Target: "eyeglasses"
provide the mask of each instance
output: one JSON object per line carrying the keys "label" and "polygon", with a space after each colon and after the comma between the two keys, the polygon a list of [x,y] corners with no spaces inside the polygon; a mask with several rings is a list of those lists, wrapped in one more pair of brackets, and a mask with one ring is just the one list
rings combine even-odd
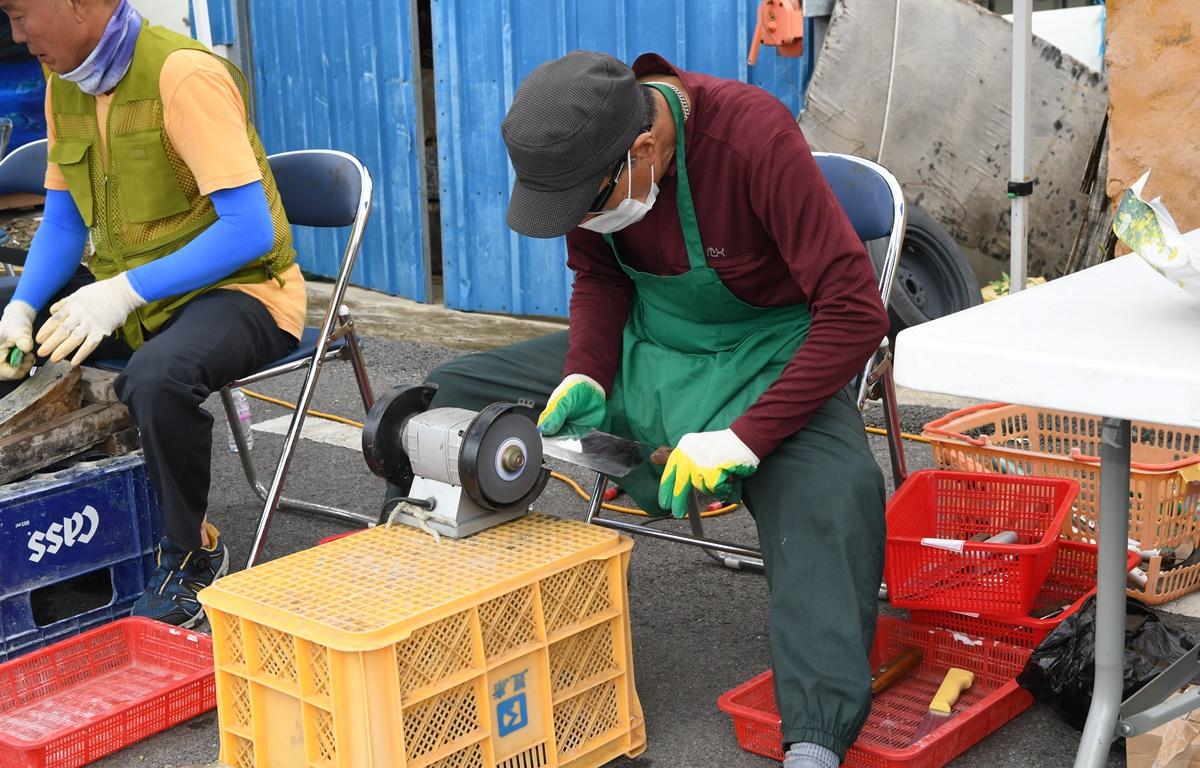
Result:
{"label": "eyeglasses", "polygon": [[[597,196],[588,210],[589,214],[598,213],[602,211],[610,198],[626,165],[626,158],[621,158],[614,166],[609,176],[609,181],[605,187]],[[637,136],[651,131],[651,125],[646,125],[639,131]]]}
{"label": "eyeglasses", "polygon": [[625,167],[626,161],[623,157],[615,165],[610,174],[609,182],[601,192],[596,197],[588,210],[589,214],[601,212],[604,208],[611,196],[615,188],[621,174]]}

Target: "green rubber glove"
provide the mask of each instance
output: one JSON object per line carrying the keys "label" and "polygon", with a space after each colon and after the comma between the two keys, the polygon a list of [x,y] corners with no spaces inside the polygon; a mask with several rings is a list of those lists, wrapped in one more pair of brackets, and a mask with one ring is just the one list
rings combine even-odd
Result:
{"label": "green rubber glove", "polygon": [[689,495],[693,489],[722,498],[730,496],[735,489],[733,481],[754,474],[759,464],[759,459],[729,428],[725,430],[686,434],[669,454],[660,483],[659,492],[659,505],[664,509],[669,509],[677,519],[686,516]]}
{"label": "green rubber glove", "polygon": [[537,424],[541,432],[546,435],[554,435],[567,426],[585,430],[598,429],[603,423],[606,416],[606,394],[603,388],[594,380],[584,374],[569,374],[558,386],[551,395],[547,405],[538,418]]}

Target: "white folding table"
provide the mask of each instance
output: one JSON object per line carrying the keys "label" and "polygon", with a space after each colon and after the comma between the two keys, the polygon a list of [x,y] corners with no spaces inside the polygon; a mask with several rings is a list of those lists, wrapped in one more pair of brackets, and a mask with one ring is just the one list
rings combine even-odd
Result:
{"label": "white folding table", "polygon": [[1200,303],[1151,269],[1136,255],[1129,255],[1025,291],[902,331],[896,339],[895,382],[912,389],[1102,416],[1097,613],[1096,676],[1092,703],[1074,767],[1095,768],[1103,765],[1114,737],[1141,734],[1200,705],[1200,693],[1172,694],[1200,669],[1200,645],[1127,701],[1121,702],[1122,689],[1131,420],[1200,428]]}

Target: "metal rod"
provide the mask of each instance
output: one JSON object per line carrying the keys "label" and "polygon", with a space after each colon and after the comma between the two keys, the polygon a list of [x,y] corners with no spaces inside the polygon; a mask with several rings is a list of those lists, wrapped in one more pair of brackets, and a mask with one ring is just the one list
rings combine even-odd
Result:
{"label": "metal rod", "polygon": [[715,548],[736,555],[748,557],[756,557],[757,551],[742,546],[714,540],[700,541],[689,535],[669,532],[612,519],[598,517],[588,521],[592,524],[637,535],[641,535],[650,537],[703,548]]}
{"label": "metal rod", "polygon": [[1197,673],[1197,661],[1200,656],[1200,646],[1195,646],[1159,674],[1148,684],[1139,690],[1122,705],[1117,728],[1120,735],[1127,738],[1150,731],[1158,726],[1193,710],[1200,704],[1200,690],[1191,690],[1182,695],[1171,698],[1173,694],[1188,683]]}
{"label": "metal rod", "polygon": [[315,393],[315,389],[345,293],[371,209],[372,186],[369,174],[357,159],[347,156],[358,169],[361,182],[358,210],[347,244],[347,248],[331,298],[322,321],[313,356],[313,365],[309,368],[288,430],[284,437],[284,446],[267,493],[247,564],[248,568],[253,566],[261,554],[274,512],[282,496],[282,490],[307,412]]}
{"label": "metal rod", "polygon": [[719,548],[712,548],[703,545],[710,543],[706,536],[701,512],[696,494],[693,492],[690,497],[688,507],[688,519],[693,537],[707,555],[727,568],[738,570],[749,568],[765,570],[760,551],[747,547],[743,550],[752,554],[743,554],[729,552]]}
{"label": "metal rod", "polygon": [[882,372],[882,401],[892,470],[894,487],[898,489],[905,481],[908,475],[903,444],[902,429],[897,403],[892,369],[890,365]]}
{"label": "metal rod", "polygon": [[1125,602],[1125,573],[1123,568],[1127,545],[1131,427],[1129,419],[1104,418],[1100,450],[1101,462],[1099,534],[1095,676],[1091,705],[1075,762],[1075,768],[1101,768],[1106,764],[1109,751],[1116,733],[1116,725],[1123,693]]}
{"label": "metal rod", "polygon": [[608,480],[607,476],[602,473],[597,472],[592,494],[589,501],[589,505],[586,517],[586,522],[590,524],[601,522],[597,516],[600,509],[604,493]]}
{"label": "metal rod", "polygon": [[[1011,157],[1010,180],[1024,182],[1030,180],[1030,144],[1032,101],[1031,96],[1032,40],[1032,0],[1015,0],[1013,10],[1013,50],[1011,142]],[[1028,212],[1030,196],[1019,194],[1011,197],[1010,293],[1015,293],[1025,288],[1027,271]]]}
{"label": "metal rod", "polygon": [[364,407],[364,411],[369,413],[374,404],[375,400],[356,331],[348,309],[343,305],[339,309],[339,320],[347,330],[346,337],[346,346]]}

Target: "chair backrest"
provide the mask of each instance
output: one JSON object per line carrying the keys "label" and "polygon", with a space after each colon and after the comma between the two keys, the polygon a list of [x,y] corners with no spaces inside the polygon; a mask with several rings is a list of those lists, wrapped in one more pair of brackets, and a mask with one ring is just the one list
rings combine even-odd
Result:
{"label": "chair backrest", "polygon": [[890,173],[877,164],[851,155],[828,153],[814,153],[814,158],[824,177],[847,214],[860,238],[865,241],[890,236],[895,218],[894,191],[889,182],[894,180]]}
{"label": "chair backrest", "polygon": [[340,227],[353,225],[365,202],[369,205],[371,193],[370,175],[358,159],[349,154],[333,150],[299,150],[270,155],[268,159],[289,221],[294,225],[317,227]]}
{"label": "chair backrest", "polygon": [[902,190],[894,175],[881,165],[859,157],[836,153],[813,152],[814,159],[861,240],[865,241],[888,238],[887,249],[883,264],[878,268],[879,287],[884,305],[888,305],[901,250],[906,222],[906,210]]}
{"label": "chair backrest", "polygon": [[43,194],[46,170],[48,141],[43,139],[20,146],[0,159],[0,194],[19,193]]}
{"label": "chair backrest", "polygon": [[[888,306],[900,257],[906,224],[906,209],[901,188],[893,174],[877,163],[850,155],[833,153],[813,152],[814,159],[857,233],[864,242],[886,237],[888,241],[883,263],[877,266],[878,287],[884,307]],[[857,379],[857,404],[861,409],[867,397],[869,388],[868,377],[877,357],[873,356]]]}

